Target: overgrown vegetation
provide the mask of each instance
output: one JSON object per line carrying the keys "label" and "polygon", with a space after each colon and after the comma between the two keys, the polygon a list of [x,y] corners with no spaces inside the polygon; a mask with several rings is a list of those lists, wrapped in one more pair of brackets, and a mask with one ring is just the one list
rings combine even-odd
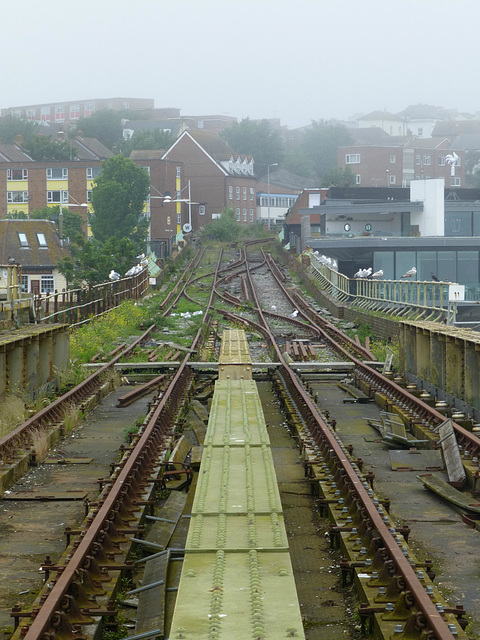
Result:
{"label": "overgrown vegetation", "polygon": [[89,362],[95,354],[107,354],[132,334],[136,335],[141,333],[140,324],[147,321],[149,316],[148,307],[139,305],[132,300],[126,300],[118,307],[110,311],[99,319],[93,321],[79,328],[72,333],[70,339],[70,351],[71,359],[74,364],[83,364]]}
{"label": "overgrown vegetation", "polygon": [[16,426],[24,421],[25,413],[25,405],[22,399],[14,395],[6,396],[6,399],[2,401],[2,410],[0,414],[0,437],[7,435]]}

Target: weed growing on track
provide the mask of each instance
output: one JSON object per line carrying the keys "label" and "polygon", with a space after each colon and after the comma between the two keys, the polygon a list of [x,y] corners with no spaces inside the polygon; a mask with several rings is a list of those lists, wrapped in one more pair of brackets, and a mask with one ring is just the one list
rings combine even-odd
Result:
{"label": "weed growing on track", "polygon": [[23,423],[25,416],[25,404],[21,398],[12,395],[7,397],[2,403],[2,409],[0,417],[0,438],[6,435],[19,424]]}
{"label": "weed growing on track", "polygon": [[48,452],[49,448],[48,440],[46,432],[36,430],[32,435],[32,443],[37,461],[42,460],[45,458]]}
{"label": "weed growing on track", "polygon": [[148,306],[138,305],[132,300],[126,300],[118,307],[110,311],[99,319],[81,327],[73,332],[70,337],[70,351],[72,362],[82,364],[89,362],[93,356],[99,353],[105,354],[112,350],[119,342],[133,334],[141,334],[140,324],[148,322],[149,316]]}

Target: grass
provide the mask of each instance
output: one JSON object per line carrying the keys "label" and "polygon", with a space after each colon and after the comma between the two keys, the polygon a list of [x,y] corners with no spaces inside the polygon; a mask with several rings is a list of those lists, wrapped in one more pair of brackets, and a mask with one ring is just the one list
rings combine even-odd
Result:
{"label": "grass", "polygon": [[32,443],[37,461],[43,460],[46,456],[49,449],[47,436],[46,432],[42,431],[35,431],[32,435]]}
{"label": "grass", "polygon": [[84,364],[90,361],[92,357],[98,353],[107,354],[126,338],[132,335],[141,334],[140,324],[149,322],[149,305],[136,305],[134,301],[126,300],[118,307],[112,310],[100,318],[75,330],[70,337],[70,353],[73,364]]}
{"label": "grass", "polygon": [[2,402],[2,410],[0,416],[0,437],[3,437],[7,435],[17,426],[23,423],[25,419],[25,405],[22,399],[16,396],[10,395]]}

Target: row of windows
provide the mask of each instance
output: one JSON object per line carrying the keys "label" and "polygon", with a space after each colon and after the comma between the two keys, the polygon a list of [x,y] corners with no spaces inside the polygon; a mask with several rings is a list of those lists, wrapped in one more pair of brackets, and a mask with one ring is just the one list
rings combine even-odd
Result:
{"label": "row of windows", "polygon": [[[18,232],[19,242],[20,242],[20,246],[24,248],[28,248],[30,247],[26,233]],[[38,232],[36,234],[38,242],[39,247],[47,247],[47,244],[46,239],[44,233]]]}
{"label": "row of windows", "polygon": [[[48,106],[38,108],[30,108],[26,109],[25,116],[27,120],[34,121],[51,122],[52,107]],[[67,109],[64,105],[58,105],[53,108],[54,114],[54,121],[57,123],[64,123]],[[73,104],[68,107],[70,121],[71,120],[79,120],[81,111],[80,104]],[[91,115],[95,112],[95,102],[89,102],[84,104],[84,116],[87,117]],[[22,110],[14,110],[12,115],[22,118]],[[123,102],[123,109],[128,109],[128,102]]]}
{"label": "row of windows", "polygon": [[[60,191],[60,190],[55,191],[47,191],[47,203],[68,203],[69,197],[69,192],[64,190]],[[7,191],[7,203],[28,203],[29,199],[29,191]],[[87,191],[87,203],[91,201],[91,191]]]}
{"label": "row of windows", "polygon": [[[259,201],[259,205],[263,207],[278,207],[289,208],[293,206],[297,199],[292,197],[282,196],[260,196]],[[270,200],[270,205],[268,204]]]}
{"label": "row of windows", "polygon": [[[431,166],[431,155],[424,155],[422,163],[422,157],[419,153],[415,157],[415,164],[418,165]],[[345,154],[345,164],[357,164],[361,162],[361,154]],[[446,157],[438,157],[438,166],[445,166],[446,162]],[[391,153],[390,158],[390,163],[392,164],[396,163],[396,155]],[[456,166],[461,166],[461,161],[459,157],[456,161]]]}
{"label": "row of windows", "polygon": [[[40,275],[40,291],[42,294],[53,293],[55,290],[55,277],[52,275]],[[29,278],[33,278],[32,276],[22,275],[21,280],[21,288],[22,292],[27,293],[29,292]],[[33,279],[38,280],[38,277]]]}
{"label": "row of windows", "polygon": [[[68,168],[46,168],[46,176],[47,180],[60,179],[68,179]],[[28,180],[28,169],[7,169],[7,181],[13,181]],[[90,167],[86,169],[86,180],[93,180],[99,176],[101,172],[101,167]]]}
{"label": "row of windows", "polygon": [[[236,208],[236,218],[239,223],[241,220],[241,210],[240,208]],[[247,223],[247,209],[243,207],[243,221]],[[250,222],[254,222],[254,210],[250,208]]]}
{"label": "row of windows", "polygon": [[[241,187],[237,186],[236,189],[236,200],[241,200]],[[255,192],[253,187],[250,187],[249,190],[250,197],[250,201],[253,201]],[[229,185],[229,199],[233,200],[233,186]],[[247,187],[243,187],[243,200],[246,201],[247,199]]]}

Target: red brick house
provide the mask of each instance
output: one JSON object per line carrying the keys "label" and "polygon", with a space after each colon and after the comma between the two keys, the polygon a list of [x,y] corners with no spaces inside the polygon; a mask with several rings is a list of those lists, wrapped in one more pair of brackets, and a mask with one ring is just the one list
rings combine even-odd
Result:
{"label": "red brick house", "polygon": [[163,155],[162,159],[170,163],[184,163],[184,181],[180,190],[176,190],[181,199],[188,198],[187,188],[190,181],[191,209],[191,223],[194,231],[219,216],[224,208],[234,208],[237,220],[243,224],[255,223],[256,217],[256,179],[254,173],[254,159],[250,156],[243,156],[235,153],[221,137],[214,133],[202,131],[185,131]]}

